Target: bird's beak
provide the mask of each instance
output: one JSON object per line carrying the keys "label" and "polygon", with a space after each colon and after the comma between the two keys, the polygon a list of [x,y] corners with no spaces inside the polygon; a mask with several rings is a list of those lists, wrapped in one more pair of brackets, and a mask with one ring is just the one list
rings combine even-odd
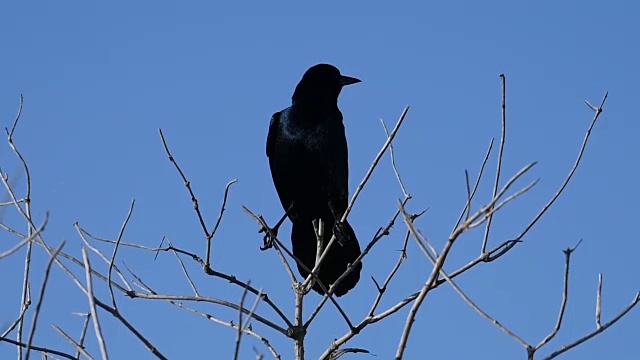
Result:
{"label": "bird's beak", "polygon": [[358,79],[353,77],[345,76],[341,76],[340,78],[340,82],[342,86],[344,86],[354,84],[362,81]]}

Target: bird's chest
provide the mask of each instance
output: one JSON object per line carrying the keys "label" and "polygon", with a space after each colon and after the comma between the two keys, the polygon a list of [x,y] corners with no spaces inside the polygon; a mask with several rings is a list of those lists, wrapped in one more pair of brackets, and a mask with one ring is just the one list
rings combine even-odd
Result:
{"label": "bird's chest", "polygon": [[323,124],[308,128],[301,128],[292,126],[286,123],[283,129],[284,137],[281,150],[285,152],[293,159],[299,159],[302,161],[312,161],[317,156],[322,156],[332,152],[335,145],[335,139],[336,135],[332,136],[333,131],[330,126]]}

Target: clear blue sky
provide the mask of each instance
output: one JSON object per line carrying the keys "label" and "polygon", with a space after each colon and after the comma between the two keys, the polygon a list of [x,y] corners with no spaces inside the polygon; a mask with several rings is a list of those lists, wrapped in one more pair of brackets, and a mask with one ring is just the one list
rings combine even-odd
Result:
{"label": "clear blue sky", "polygon": [[[204,240],[185,188],[163,152],[157,129],[162,128],[176,157],[192,183],[206,217],[211,223],[217,215],[225,183],[238,177],[229,197],[228,210],[213,245],[213,267],[250,281],[287,309],[294,308],[288,279],[274,252],[261,252],[257,225],[241,211],[242,203],[274,223],[282,211],[270,177],[264,148],[270,114],[289,105],[294,86],[308,66],[325,61],[364,81],[344,90],[340,100],[350,148],[350,189],[352,194],[384,140],[379,117],[391,126],[406,104],[412,107],[396,142],[397,164],[413,197],[409,210],[431,209],[417,224],[440,249],[465,201],[464,168],[475,175],[491,137],[500,137],[500,73],[506,73],[508,92],[508,134],[504,164],[504,180],[530,161],[540,161],[520,185],[539,177],[540,185],[495,217],[490,245],[515,236],[554,192],[570,168],[593,113],[583,104],[583,98],[597,104],[608,89],[609,98],[581,166],[569,188],[522,244],[494,264],[481,266],[458,279],[459,285],[484,309],[531,343],[538,343],[553,327],[562,295],[563,249],[585,239],[573,258],[569,301],[564,326],[547,350],[555,349],[593,329],[597,273],[604,273],[603,321],[628,304],[638,289],[637,189],[639,69],[637,6],[589,1],[545,2],[445,2],[381,5],[332,2],[331,9],[319,4],[253,4],[215,5],[211,2],[42,2],[6,2],[0,8],[0,120],[3,127],[12,123],[21,93],[26,104],[15,140],[32,168],[34,214],[38,223],[47,210],[52,215],[44,236],[52,246],[67,239],[65,250],[79,256],[81,242],[72,225],[76,221],[97,235],[115,237],[132,199],[136,198],[136,208],[124,240],[155,247],[166,234],[179,247],[204,254]],[[447,285],[431,293],[418,316],[405,358],[524,358],[525,350],[470,309]],[[161,302],[117,298],[123,313],[171,359],[231,358],[235,332]],[[56,324],[72,334],[78,334],[83,321],[70,313],[88,311],[84,296],[58,268],[54,268],[35,342],[63,349],[70,349],[49,325]],[[349,217],[363,244],[388,220],[401,194],[386,156]],[[366,258],[359,288],[339,300],[357,322],[370,307],[375,289],[369,277],[384,278],[397,258],[404,231],[400,225]],[[607,332],[566,355],[563,359],[637,359],[640,308]],[[154,263],[152,253],[122,249],[119,257],[160,293],[191,294],[173,255],[162,253]],[[407,310],[367,330],[347,345],[367,348],[381,360],[393,357]],[[0,262],[0,321],[4,326],[17,317],[24,251]],[[420,287],[429,274],[426,260],[412,241],[408,258],[382,305],[389,306]],[[111,359],[145,359],[153,357],[118,322],[101,312]],[[330,305],[310,329],[307,353],[313,359],[347,328]],[[204,275],[196,265],[187,262],[202,294],[237,301],[242,290]],[[446,267],[450,272],[479,254],[482,229],[460,238]],[[290,340],[255,324],[285,358],[293,356]],[[47,257],[39,247],[34,254],[32,291],[35,298]],[[18,175],[19,165],[5,143],[0,150],[2,170]],[[216,306],[198,306],[226,320],[236,319],[236,313]],[[253,358],[252,344],[268,355],[262,344],[247,336],[241,359]],[[0,343],[0,358],[15,357],[15,347]],[[22,225],[14,210],[6,210],[3,221]],[[488,199],[492,180],[485,179],[478,199]],[[18,240],[2,232],[0,251]],[[289,224],[282,229],[281,238],[288,242]],[[307,310],[320,298],[310,293]],[[487,166],[492,175],[496,164],[494,155]],[[272,317],[264,303],[257,312]],[[101,282],[99,296],[109,299]],[[88,344],[97,355],[94,338]],[[24,192],[23,177],[16,188]]]}

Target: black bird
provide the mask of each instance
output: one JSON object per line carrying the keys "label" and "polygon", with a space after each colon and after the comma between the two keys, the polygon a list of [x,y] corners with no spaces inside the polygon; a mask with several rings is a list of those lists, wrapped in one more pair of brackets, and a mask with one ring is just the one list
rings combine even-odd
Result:
{"label": "black bird", "polygon": [[[292,97],[292,106],[272,115],[267,140],[266,151],[274,184],[283,207],[292,223],[291,241],[294,255],[310,270],[315,266],[317,243],[313,221],[321,218],[324,225],[323,247],[324,249],[335,232],[336,238],[320,268],[318,277],[327,290],[360,254],[360,246],[350,223],[340,221],[348,205],[348,150],[342,114],[337,105],[339,94],[343,86],[358,83],[359,79],[341,75],[336,67],[326,64],[318,64],[308,69],[298,84]],[[351,273],[338,284],[334,294],[341,297],[355,287],[360,277],[362,263],[358,263]],[[303,278],[310,274],[298,263],[298,269]],[[312,288],[319,293],[325,293],[317,283]]]}

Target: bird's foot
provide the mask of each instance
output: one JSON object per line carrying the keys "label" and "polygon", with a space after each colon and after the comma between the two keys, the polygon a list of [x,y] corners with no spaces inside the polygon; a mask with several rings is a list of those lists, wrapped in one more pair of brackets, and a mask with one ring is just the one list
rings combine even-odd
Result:
{"label": "bird's foot", "polygon": [[267,250],[272,247],[276,237],[277,237],[278,231],[278,227],[272,228],[271,228],[267,226],[259,230],[259,234],[264,232],[265,234],[263,238],[263,246],[260,247],[260,250],[263,251]]}
{"label": "bird's foot", "polygon": [[337,221],[334,225],[333,229],[333,233],[335,236],[337,241],[340,246],[344,246],[346,244],[347,240],[347,234],[346,232],[344,223],[340,221]]}

